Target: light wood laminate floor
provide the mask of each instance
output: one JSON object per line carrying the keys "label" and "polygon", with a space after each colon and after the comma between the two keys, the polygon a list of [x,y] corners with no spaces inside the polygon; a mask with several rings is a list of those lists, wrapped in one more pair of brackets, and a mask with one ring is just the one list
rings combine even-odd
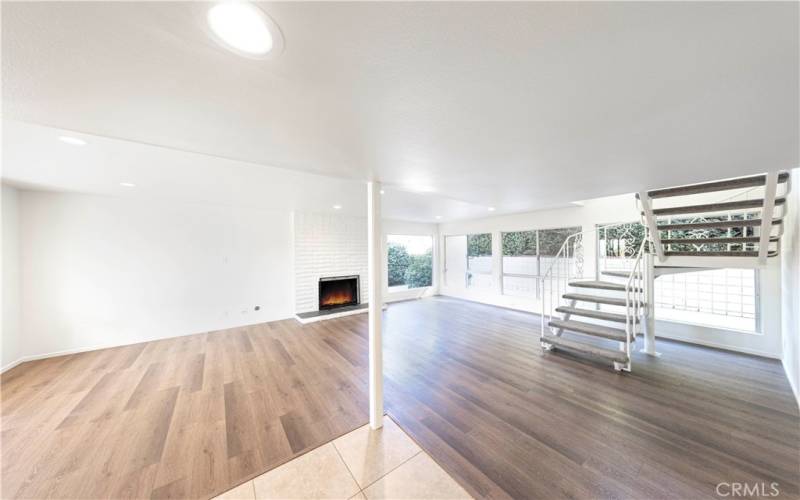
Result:
{"label": "light wood laminate floor", "polygon": [[208,498],[367,423],[367,343],[363,319],[345,318],[303,326],[292,320],[157,341],[24,363],[2,375],[2,498]]}

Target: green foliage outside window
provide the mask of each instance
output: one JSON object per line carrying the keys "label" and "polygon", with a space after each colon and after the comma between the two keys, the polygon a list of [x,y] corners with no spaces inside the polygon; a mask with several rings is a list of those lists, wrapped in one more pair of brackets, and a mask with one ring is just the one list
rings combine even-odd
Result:
{"label": "green foliage outside window", "polygon": [[409,253],[406,247],[402,244],[390,242],[388,245],[388,286],[390,287],[406,285],[410,288],[428,287],[432,285],[432,248],[430,248],[422,254],[413,255]]}
{"label": "green foliage outside window", "polygon": [[406,271],[411,263],[411,258],[404,246],[392,243],[389,243],[388,250],[388,286],[396,286],[406,284]]}
{"label": "green foliage outside window", "polygon": [[518,232],[502,233],[503,256],[533,256],[537,255],[537,250],[536,231],[522,231]]}
{"label": "green foliage outside window", "polygon": [[492,254],[492,248],[491,233],[483,233],[481,234],[472,234],[467,236],[468,257],[491,256]]}
{"label": "green foliage outside window", "polygon": [[425,254],[419,255],[414,255],[410,256],[410,262],[405,272],[405,282],[409,288],[427,287],[432,285],[432,250],[428,250]]}
{"label": "green foliage outside window", "polygon": [[568,237],[574,234],[581,232],[581,226],[571,227],[553,229],[541,230],[538,231],[539,237],[539,254],[543,256],[553,256],[557,255],[562,246]]}

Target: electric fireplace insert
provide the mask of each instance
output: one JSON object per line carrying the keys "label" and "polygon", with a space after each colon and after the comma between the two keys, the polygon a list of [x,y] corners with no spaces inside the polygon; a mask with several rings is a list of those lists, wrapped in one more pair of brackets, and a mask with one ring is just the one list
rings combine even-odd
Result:
{"label": "electric fireplace insert", "polygon": [[360,304],[360,278],[357,274],[352,276],[347,276],[327,277],[319,279],[319,310],[325,310],[355,305]]}

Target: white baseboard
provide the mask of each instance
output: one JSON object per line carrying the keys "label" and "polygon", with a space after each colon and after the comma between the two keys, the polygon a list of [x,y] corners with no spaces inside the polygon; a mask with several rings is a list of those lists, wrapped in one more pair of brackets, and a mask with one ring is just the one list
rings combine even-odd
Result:
{"label": "white baseboard", "polygon": [[0,368],[0,373],[3,373],[7,371],[24,362],[26,360],[22,358],[20,358]]}
{"label": "white baseboard", "polygon": [[33,355],[23,356],[0,369],[0,373],[7,371],[22,363],[38,360],[92,351],[122,347],[163,340],[225,330],[245,327],[268,322],[285,320],[291,318],[291,316],[272,319],[255,323],[251,323],[229,326],[212,330],[196,332],[190,332],[168,337],[156,337],[139,340],[132,342],[119,343],[76,348]]}
{"label": "white baseboard", "polygon": [[773,359],[780,359],[780,355],[774,353],[741,347],[722,344],[707,341],[695,338],[687,338],[675,335],[658,333],[658,328],[656,328],[656,339],[661,338],[677,341],[690,344],[700,345],[726,351],[735,352]]}
{"label": "white baseboard", "polygon": [[28,356],[23,356],[15,361],[3,367],[0,373],[3,373],[20,364],[31,361],[74,354],[85,352],[124,346],[137,344],[143,342],[134,342],[134,343],[97,347],[99,346],[72,349]]}

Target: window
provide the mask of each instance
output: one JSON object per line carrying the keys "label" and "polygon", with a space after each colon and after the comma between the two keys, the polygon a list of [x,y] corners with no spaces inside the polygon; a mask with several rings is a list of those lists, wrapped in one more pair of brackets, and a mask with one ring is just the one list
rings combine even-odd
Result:
{"label": "window", "polygon": [[[655,279],[655,298],[656,318],[734,330],[757,332],[757,294],[758,272],[751,269],[720,269],[663,275]],[[638,222],[599,229],[600,269],[629,269],[645,235],[645,228]],[[740,228],[686,231],[670,231],[670,238],[743,236]],[[678,223],[714,221],[742,218],[741,214],[698,218],[671,218],[669,222]],[[742,244],[710,244],[703,247],[715,250],[724,250],[727,245],[732,250],[743,250]],[[694,250],[696,246],[684,244],[671,244],[671,250]],[[746,228],[747,235],[752,235],[752,228]]]}
{"label": "window", "polygon": [[[667,233],[669,238],[713,238],[755,236],[755,227],[747,227],[745,228],[715,228],[684,230],[672,230]],[[756,217],[756,214],[750,213],[748,214],[736,214],[695,217],[686,217],[674,216],[667,219],[670,224],[709,222],[750,219]],[[702,245],[704,249],[711,251],[724,251],[728,250],[735,251],[758,250],[758,243],[744,243],[734,244],[719,243]],[[694,249],[694,245],[686,244],[671,244],[670,249],[674,251],[690,251]]]}
{"label": "window", "polygon": [[538,296],[538,276],[540,275],[538,251],[538,231],[519,231],[519,232],[502,233],[503,267],[503,293],[511,296],[534,297]]}
{"label": "window", "polygon": [[398,235],[387,235],[388,248],[387,253],[387,281],[390,292],[432,286],[433,242],[432,236]]}
{"label": "window", "polygon": [[615,225],[607,227],[600,226],[598,244],[601,269],[629,269],[633,264],[646,232],[644,226],[637,221],[625,224]]}
{"label": "window", "polygon": [[557,255],[568,236],[581,232],[581,226],[551,229],[510,232],[502,233],[503,261],[503,293],[507,295],[527,297],[538,297],[539,278],[547,269],[553,257]]}
{"label": "window", "polygon": [[664,275],[655,279],[655,296],[656,318],[672,320],[728,329],[757,332],[757,294],[758,272],[752,269],[721,269]]}
{"label": "window", "polygon": [[492,235],[488,233],[466,235],[467,245],[467,281],[466,286],[469,288],[491,288],[492,284]]}

